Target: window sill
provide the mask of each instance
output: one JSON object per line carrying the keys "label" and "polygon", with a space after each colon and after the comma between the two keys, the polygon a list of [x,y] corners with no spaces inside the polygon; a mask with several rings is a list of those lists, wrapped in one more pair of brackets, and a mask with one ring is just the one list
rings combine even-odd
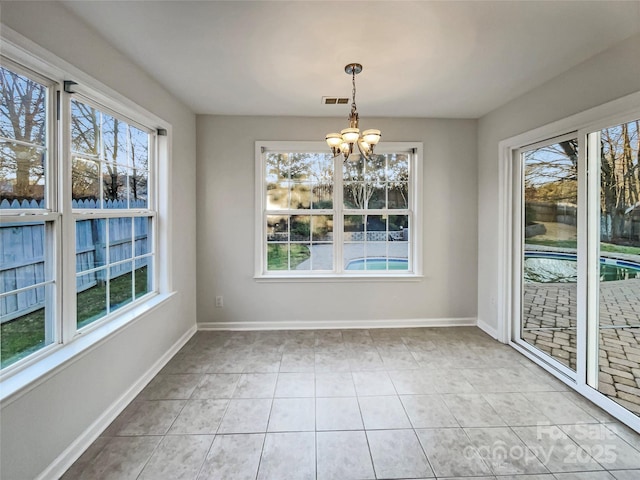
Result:
{"label": "window sill", "polygon": [[158,294],[141,304],[132,308],[116,318],[85,333],[81,333],[68,343],[50,346],[30,363],[14,373],[8,371],[8,375],[0,380],[0,406],[4,407],[47,380],[65,368],[74,363],[106,341],[119,331],[133,324],[139,319],[157,309],[175,295],[175,292],[163,294]]}
{"label": "window sill", "polygon": [[328,274],[300,275],[254,275],[254,281],[261,283],[279,282],[288,283],[309,283],[320,282],[318,283],[349,282],[359,283],[366,282],[417,282],[423,279],[425,275],[412,273],[398,274],[379,275],[373,274],[336,274],[330,273]]}

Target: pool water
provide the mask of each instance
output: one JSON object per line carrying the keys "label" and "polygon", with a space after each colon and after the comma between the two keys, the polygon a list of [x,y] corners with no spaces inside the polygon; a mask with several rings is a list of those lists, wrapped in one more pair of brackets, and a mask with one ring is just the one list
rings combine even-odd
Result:
{"label": "pool water", "polygon": [[362,258],[349,261],[345,269],[348,270],[408,270],[408,263],[407,259],[397,259],[393,258],[389,259],[383,258]]}
{"label": "pool water", "polygon": [[[576,255],[534,252],[526,252],[523,266],[524,280],[528,282],[549,283],[577,283],[577,264]],[[614,281],[640,278],[640,264],[601,257],[600,262],[600,281]]]}

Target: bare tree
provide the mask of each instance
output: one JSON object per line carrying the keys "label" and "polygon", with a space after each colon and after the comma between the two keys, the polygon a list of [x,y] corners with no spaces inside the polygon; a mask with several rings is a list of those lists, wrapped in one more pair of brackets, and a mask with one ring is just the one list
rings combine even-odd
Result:
{"label": "bare tree", "polygon": [[639,206],[640,176],[639,166],[640,160],[640,135],[638,134],[639,122],[636,121],[601,130],[601,210],[605,227],[603,234],[604,239],[615,243],[623,241],[625,234],[625,227],[630,214]]}
{"label": "bare tree", "polygon": [[344,171],[343,175],[345,195],[345,203],[352,203],[354,208],[363,209],[370,208],[370,203],[375,194],[385,187],[385,181],[386,177],[385,164],[386,159],[384,155],[374,155],[368,160],[361,157],[355,161],[351,160],[344,161]]}
{"label": "bare tree", "polygon": [[529,151],[525,153],[524,172],[525,197],[527,201],[542,201],[575,203],[577,199],[577,174],[578,144],[576,138],[566,141],[550,145]]}
{"label": "bare tree", "polygon": [[[2,100],[0,104],[0,136],[9,141],[4,146],[2,150],[2,160],[0,164],[0,179],[13,184],[11,195],[15,198],[22,199],[42,198],[44,193],[43,187],[37,185],[42,182],[45,172],[44,167],[46,124],[46,99],[47,89],[42,85],[0,66],[0,93]],[[9,192],[2,192],[4,197]]]}
{"label": "bare tree", "polygon": [[[115,118],[110,118],[108,122],[103,121],[103,140],[105,152],[104,153],[106,161],[103,166],[104,170],[103,175],[103,190],[104,200],[118,200],[122,191],[126,186],[126,172],[123,176],[119,171],[120,165],[117,164],[120,151],[123,148],[121,135],[124,133],[120,121]],[[123,128],[126,129],[126,123]]]}
{"label": "bare tree", "polygon": [[75,100],[71,102],[72,107],[71,124],[71,139],[73,155],[72,164],[72,190],[74,199],[94,200],[99,202],[100,192],[100,165],[99,161],[100,151],[100,120],[99,113],[92,107]]}
{"label": "bare tree", "polygon": [[[101,178],[103,190],[103,200],[119,200],[127,186],[128,168],[131,156],[135,156],[139,161],[144,155],[146,164],[146,155],[148,155],[148,136],[143,131],[144,141],[134,140],[132,132],[133,128],[126,123],[116,118],[98,111],[92,107],[77,101],[72,101],[72,142],[73,150],[78,153],[78,158],[74,160],[72,186],[75,198],[88,195],[98,200],[99,192],[98,178]],[[134,198],[138,197],[138,190],[142,185],[146,186],[147,172],[139,168],[135,162],[132,169],[133,177],[130,183],[133,190]]]}

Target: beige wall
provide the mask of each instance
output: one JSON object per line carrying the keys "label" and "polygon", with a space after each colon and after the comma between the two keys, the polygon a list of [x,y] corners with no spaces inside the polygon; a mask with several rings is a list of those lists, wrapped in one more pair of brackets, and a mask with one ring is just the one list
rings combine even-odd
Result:
{"label": "beige wall", "polygon": [[173,232],[173,245],[169,258],[160,258],[160,262],[173,262],[173,285],[177,293],[159,309],[147,315],[131,326],[110,337],[96,348],[59,371],[50,378],[13,402],[3,405],[0,415],[0,478],[8,480],[22,480],[35,478],[53,462],[143,376],[195,323],[195,124],[195,115],[152,79],[67,12],[61,5],[53,2],[2,2],[2,23],[65,60],[173,125],[173,140],[170,201],[173,209],[170,220]]}
{"label": "beige wall", "polygon": [[500,141],[561,119],[640,90],[640,35],[636,35],[597,55],[537,88],[481,118],[478,125],[478,318],[480,325],[494,330],[498,329],[497,318],[498,282],[498,168],[498,145]]}
{"label": "beige wall", "polygon": [[[417,141],[424,143],[424,163],[423,168],[424,204],[422,208],[424,227],[424,279],[416,282],[326,282],[258,283],[254,279],[255,140],[323,140],[325,133],[345,124],[345,118],[242,117],[222,116],[197,116],[198,282],[198,322],[254,322],[295,321],[302,328],[306,322],[336,320],[354,323],[361,320],[442,319],[476,316],[476,197],[476,120],[452,120],[363,118],[363,123],[383,130],[383,141]],[[224,295],[225,308],[215,308],[215,295]]]}

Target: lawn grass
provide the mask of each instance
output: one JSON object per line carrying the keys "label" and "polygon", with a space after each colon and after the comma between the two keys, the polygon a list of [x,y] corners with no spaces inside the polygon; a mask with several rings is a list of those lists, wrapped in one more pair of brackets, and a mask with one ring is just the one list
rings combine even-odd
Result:
{"label": "lawn grass", "polygon": [[[0,325],[0,364],[2,368],[7,366],[45,346],[45,310],[42,308]],[[77,308],[78,328],[81,328],[102,317],[106,314],[106,285],[100,284],[77,294]],[[131,294],[131,273],[116,278],[111,281],[110,292],[111,307],[112,311],[132,301]],[[147,267],[142,267],[136,270],[136,298],[147,292]]]}
{"label": "lawn grass", "polygon": [[640,247],[628,246],[624,246],[605,243],[600,243],[600,250],[604,252],[620,253],[627,254],[640,255]]}
{"label": "lawn grass", "polygon": [[[551,240],[544,240],[532,238],[528,238],[525,243],[528,244],[539,245],[562,248],[577,249],[577,240],[561,240],[557,241]],[[600,249],[603,252],[629,254],[640,255],[640,247],[619,245],[601,242]]]}
{"label": "lawn grass", "polygon": [[[269,244],[267,256],[268,270],[288,270],[289,266],[287,244]],[[289,269],[293,270],[301,263],[310,257],[310,250],[306,245],[298,244],[290,244],[291,265]]]}
{"label": "lawn grass", "polygon": [[0,364],[2,368],[36,351],[45,346],[44,330],[45,320],[45,308],[37,310],[0,325]]}
{"label": "lawn grass", "polygon": [[547,246],[560,248],[564,248],[577,249],[577,240],[556,240],[542,239],[528,238],[525,240],[525,244],[529,244]]}

